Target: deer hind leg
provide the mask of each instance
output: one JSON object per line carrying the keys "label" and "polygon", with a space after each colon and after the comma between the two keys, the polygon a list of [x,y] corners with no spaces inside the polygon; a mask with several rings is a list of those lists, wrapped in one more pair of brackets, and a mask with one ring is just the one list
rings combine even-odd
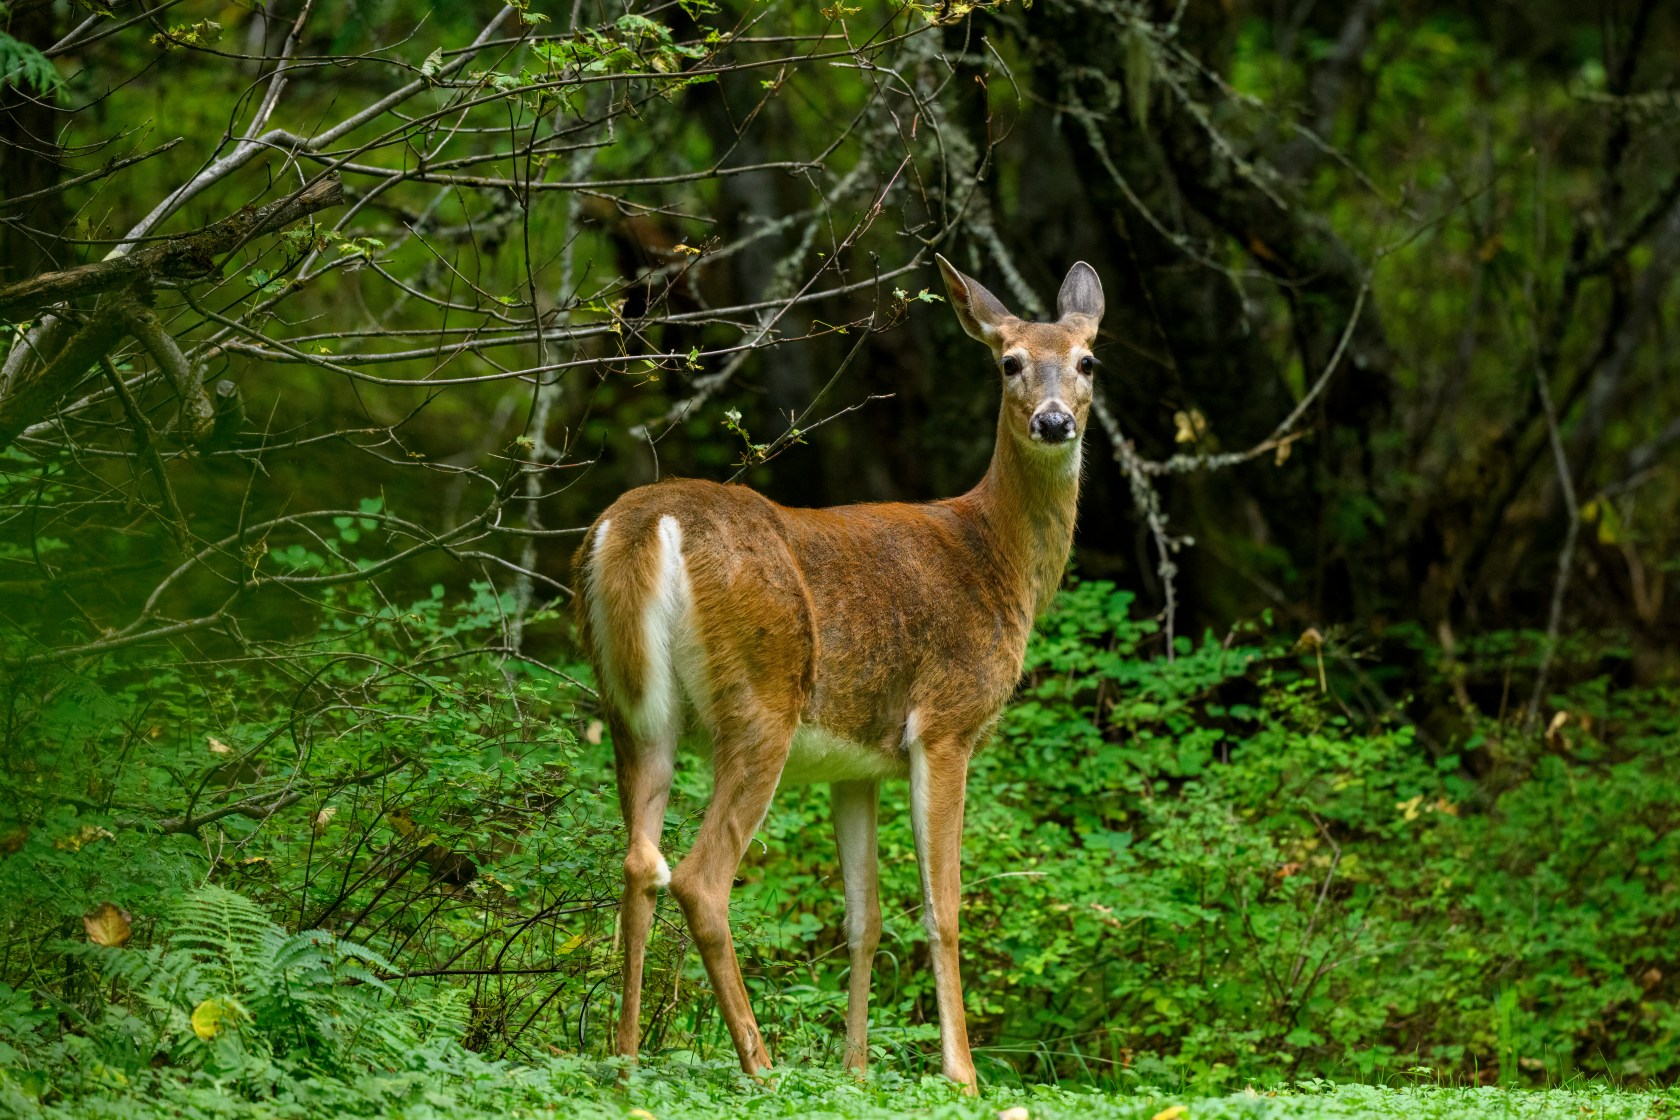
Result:
{"label": "deer hind leg", "polygon": [[959,966],[960,855],[968,756],[965,743],[932,741],[910,743],[910,772],[912,823],[923,891],[924,916],[936,986],[944,1076],[961,1083],[969,1095],[976,1093],[976,1077],[968,1040]]}
{"label": "deer hind leg", "polygon": [[877,816],[879,783],[871,781],[844,781],[831,784],[832,812],[844,884],[845,904],[845,925],[849,957],[849,971],[846,1038],[844,1066],[861,1074],[867,1067],[867,1025],[873,962],[880,935],[881,925],[878,885]]}
{"label": "deer hind leg", "polygon": [[634,1059],[639,1050],[641,1001],[646,945],[655,911],[657,888],[668,885],[672,874],[660,850],[663,819],[672,779],[677,736],[673,729],[662,729],[651,737],[637,737],[616,717],[612,729],[621,808],[628,833],[628,849],[624,864],[624,890],[621,901],[620,924],[624,951],[621,1006],[615,1041],[615,1053]]}
{"label": "deer hind leg", "polygon": [[797,715],[777,715],[758,708],[749,716],[738,715],[721,719],[714,729],[714,791],[693,846],[672,875],[670,888],[683,910],[745,1072],[751,1075],[770,1068],[770,1061],[749,1002],[733,944],[729,923],[729,902],[733,879],[747,847],[769,808],[797,726]]}

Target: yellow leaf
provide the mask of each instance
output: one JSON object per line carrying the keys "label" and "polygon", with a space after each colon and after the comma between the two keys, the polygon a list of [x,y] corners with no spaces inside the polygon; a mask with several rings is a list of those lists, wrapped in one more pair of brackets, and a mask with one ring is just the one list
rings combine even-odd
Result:
{"label": "yellow leaf", "polygon": [[1597,536],[1599,543],[1607,545],[1618,545],[1623,538],[1622,523],[1617,508],[1612,502],[1606,501],[1602,507],[1597,527]]}
{"label": "yellow leaf", "polygon": [[1193,409],[1186,411],[1178,411],[1173,415],[1176,428],[1175,443],[1190,443],[1198,441],[1207,433],[1208,425],[1205,416],[1198,410]]}
{"label": "yellow leaf", "polygon": [[223,742],[212,736],[207,736],[208,747],[211,753],[218,754],[226,754],[231,753],[231,748]]}
{"label": "yellow leaf", "polygon": [[1023,1106],[1014,1106],[1009,1108],[1001,1110],[997,1113],[997,1120],[1030,1120],[1029,1110]]}
{"label": "yellow leaf", "polygon": [[131,928],[132,914],[108,901],[100,904],[83,915],[84,926],[88,940],[95,944],[108,947],[120,948],[128,942],[132,932]]}
{"label": "yellow leaf", "polygon": [[201,1040],[208,1041],[212,1039],[235,1020],[237,1009],[231,1002],[216,999],[207,999],[197,1005],[191,1016],[191,1024],[195,1033]]}
{"label": "yellow leaf", "polygon": [[1155,1114],[1150,1120],[1180,1120],[1187,1115],[1188,1111],[1185,1105],[1175,1104]]}
{"label": "yellow leaf", "polygon": [[652,1113],[642,1108],[633,1108],[626,1115],[635,1120],[657,1120]]}
{"label": "yellow leaf", "polygon": [[577,949],[585,940],[584,936],[580,934],[575,934],[558,947],[556,951],[556,955],[566,955]]}

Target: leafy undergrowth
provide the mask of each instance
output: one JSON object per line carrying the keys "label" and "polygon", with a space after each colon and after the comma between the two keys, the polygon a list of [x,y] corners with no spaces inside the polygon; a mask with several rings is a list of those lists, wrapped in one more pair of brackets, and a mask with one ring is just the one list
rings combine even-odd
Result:
{"label": "leafy undergrowth", "polygon": [[[1353,708],[1357,679],[1322,641],[1295,646],[1268,623],[1176,643],[1172,660],[1121,589],[1090,581],[1064,592],[1033,643],[1022,688],[972,772],[964,844],[963,978],[974,1055],[987,1084],[1191,1088],[1200,1099],[1309,1079],[1403,1085],[1423,1065],[1448,1084],[1667,1086],[1680,1068],[1680,887],[1666,871],[1680,859],[1680,691],[1627,685],[1584,652],[1535,725],[1477,714],[1470,693],[1533,652],[1521,634],[1465,640],[1440,675],[1467,694],[1457,729]],[[123,660],[79,673],[53,666],[15,678],[0,729],[0,1086],[30,1106],[80,1116],[114,1093],[115,1112],[162,1100],[182,1115],[514,1112],[564,1099],[628,1107],[558,1055],[608,1052],[619,976],[615,920],[623,854],[609,739],[576,676],[495,656],[505,604],[485,585],[452,602],[441,585],[415,600],[348,591],[294,638],[233,661]],[[742,867],[732,911],[736,946],[771,1053],[830,1069],[841,1050],[847,955],[826,790],[784,790]],[[885,786],[881,832],[884,927],[871,1012],[878,1065],[901,1079],[876,1108],[934,1108],[913,1089],[940,1061],[905,783]],[[733,1049],[675,907],[663,896],[647,976],[643,1052],[665,1070],[727,1059]],[[685,757],[666,819],[665,850],[686,851],[710,793],[705,767]],[[654,1116],[708,1097],[687,1074],[643,1086]],[[706,1115],[793,1106],[733,1096]]]}
{"label": "leafy undergrowth", "polygon": [[625,1087],[616,1064],[566,1057],[528,1066],[488,1061],[458,1050],[432,1068],[346,1080],[320,1077],[287,1082],[263,1100],[245,1098],[214,1077],[152,1074],[47,1106],[0,1083],[0,1114],[45,1118],[258,1117],[390,1117],[396,1120],[464,1120],[471,1117],[552,1117],[675,1120],[724,1117],[831,1117],[843,1120],[899,1116],[978,1120],[1026,1117],[1030,1120],[1313,1120],[1402,1117],[1412,1120],[1522,1120],[1564,1116],[1614,1120],[1658,1120],[1680,1113],[1680,1093],[1619,1091],[1599,1084],[1575,1089],[1530,1090],[1472,1087],[1339,1085],[1315,1080],[1286,1088],[1201,1097],[1146,1087],[1110,1092],[1039,1085],[987,1086],[980,1099],[964,1100],[943,1078],[876,1072],[862,1083],[833,1068],[790,1067],[779,1070],[771,1086],[748,1081],[726,1063],[659,1063],[635,1073]]}

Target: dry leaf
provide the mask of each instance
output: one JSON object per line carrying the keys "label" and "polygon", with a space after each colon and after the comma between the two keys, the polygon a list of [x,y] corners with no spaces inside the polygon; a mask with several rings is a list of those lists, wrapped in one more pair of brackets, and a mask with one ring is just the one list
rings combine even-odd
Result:
{"label": "dry leaf", "polygon": [[604,725],[601,720],[590,720],[585,731],[585,740],[591,745],[598,745],[603,741]]}
{"label": "dry leaf", "polygon": [[212,754],[226,754],[231,753],[232,748],[216,738],[212,736],[207,736],[208,747]]}
{"label": "dry leaf", "polygon": [[1256,236],[1251,236],[1248,245],[1249,250],[1255,255],[1271,263],[1280,263],[1280,257],[1266,243]]}
{"label": "dry leaf", "polygon": [[114,834],[102,827],[93,825],[86,825],[75,832],[61,837],[54,841],[54,846],[57,850],[74,852],[79,851],[88,844],[100,839],[114,839]]}
{"label": "dry leaf", "polygon": [[207,999],[196,1006],[191,1016],[191,1024],[195,1034],[202,1040],[209,1041],[234,1021],[238,1009],[232,1002],[215,999]]}
{"label": "dry leaf", "polygon": [[1185,1105],[1175,1104],[1155,1114],[1150,1120],[1179,1120],[1187,1115],[1188,1111]]}
{"label": "dry leaf", "polygon": [[1292,442],[1286,441],[1279,444],[1275,451],[1275,467],[1281,467],[1287,462],[1290,457],[1292,448]]}
{"label": "dry leaf", "polygon": [[336,806],[325,806],[313,817],[312,828],[316,835],[321,835],[338,811]]}
{"label": "dry leaf", "polygon": [[997,1120],[1030,1120],[1029,1110],[1023,1106],[1014,1106],[997,1112]]}
{"label": "dry leaf", "polygon": [[107,900],[82,915],[88,941],[95,944],[119,949],[128,942],[132,933],[132,914]]}
{"label": "dry leaf", "polygon": [[1548,743],[1555,745],[1558,741],[1561,730],[1570,719],[1570,715],[1567,711],[1559,710],[1554,715],[1550,721],[1545,732],[1545,738]]}

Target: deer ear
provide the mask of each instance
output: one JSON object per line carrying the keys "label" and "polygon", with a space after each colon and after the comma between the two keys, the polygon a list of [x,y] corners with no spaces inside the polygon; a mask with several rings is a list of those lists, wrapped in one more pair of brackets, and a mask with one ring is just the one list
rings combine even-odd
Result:
{"label": "deer ear", "polygon": [[1086,316],[1095,323],[1101,319],[1105,308],[1104,296],[1100,279],[1094,268],[1081,260],[1073,265],[1063,282],[1058,297],[1058,317],[1064,319],[1072,315]]}
{"label": "deer ear", "polygon": [[996,341],[1003,323],[1014,317],[1001,302],[979,283],[961,273],[942,256],[936,253],[936,258],[949,292],[953,309],[965,331],[972,337],[989,345]]}

